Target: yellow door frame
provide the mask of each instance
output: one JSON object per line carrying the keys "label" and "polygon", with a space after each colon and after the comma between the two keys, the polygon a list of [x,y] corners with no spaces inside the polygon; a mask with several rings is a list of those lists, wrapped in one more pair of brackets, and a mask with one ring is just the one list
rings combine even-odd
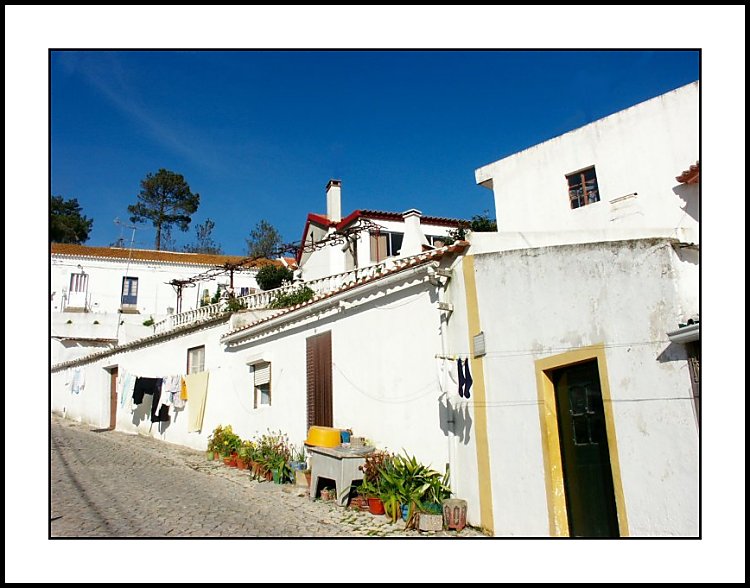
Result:
{"label": "yellow door frame", "polygon": [[597,361],[603,403],[619,530],[621,537],[629,536],[626,509],[622,484],[614,420],[604,344],[599,344],[581,348],[535,361],[536,376],[538,392],[546,491],[548,507],[550,536],[569,536],[569,529],[567,513],[554,386],[551,375],[554,370],[593,359]]}
{"label": "yellow door frame", "polygon": [[474,263],[474,256],[463,256],[463,272],[467,315],[468,337],[470,352],[470,366],[473,377],[473,385],[472,389],[474,414],[475,445],[476,449],[480,515],[481,528],[491,535],[494,535],[494,524],[489,445],[486,392],[484,374],[483,357],[474,357],[474,343],[473,336],[481,331]]}

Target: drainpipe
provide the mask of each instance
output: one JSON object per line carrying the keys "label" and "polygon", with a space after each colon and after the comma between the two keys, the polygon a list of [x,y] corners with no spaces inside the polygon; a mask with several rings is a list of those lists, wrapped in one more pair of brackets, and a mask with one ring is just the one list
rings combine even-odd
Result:
{"label": "drainpipe", "polygon": [[[448,431],[447,439],[448,443],[448,467],[451,473],[450,478],[450,484],[453,494],[456,494],[454,468],[457,440],[455,432],[455,420],[449,393],[448,374],[447,370],[441,372],[442,381],[440,384],[446,399]],[[446,304],[445,297],[448,285],[448,280],[443,281],[441,277],[436,274],[434,268],[430,274],[430,283],[436,286],[437,293],[440,322],[441,356],[445,357],[447,352],[447,330],[449,317],[451,311],[444,310],[450,306]]]}

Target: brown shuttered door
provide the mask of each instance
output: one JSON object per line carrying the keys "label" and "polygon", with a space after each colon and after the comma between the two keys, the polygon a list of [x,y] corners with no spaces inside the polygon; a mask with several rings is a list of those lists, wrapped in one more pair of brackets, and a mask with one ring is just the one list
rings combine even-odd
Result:
{"label": "brown shuttered door", "polygon": [[118,368],[116,366],[110,370],[110,417],[109,430],[115,430],[116,426],[117,397],[117,386]]}
{"label": "brown shuttered door", "polygon": [[332,370],[331,333],[327,332],[306,339],[307,393],[307,424],[308,428],[313,425],[322,426],[332,426]]}

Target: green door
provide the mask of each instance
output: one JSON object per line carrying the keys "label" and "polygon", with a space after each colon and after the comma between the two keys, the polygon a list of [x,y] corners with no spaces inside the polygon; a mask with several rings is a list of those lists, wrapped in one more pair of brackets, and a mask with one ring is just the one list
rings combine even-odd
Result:
{"label": "green door", "polygon": [[559,369],[553,373],[562,459],[564,482],[570,537],[619,537],[619,531],[602,398],[597,364],[596,360]]}

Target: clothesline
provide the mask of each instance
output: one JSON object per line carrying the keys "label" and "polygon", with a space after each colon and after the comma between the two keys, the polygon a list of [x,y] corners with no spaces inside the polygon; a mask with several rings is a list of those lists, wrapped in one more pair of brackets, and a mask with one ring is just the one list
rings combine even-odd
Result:
{"label": "clothesline", "polygon": [[471,359],[471,354],[465,353],[463,354],[446,355],[444,354],[435,354],[435,359],[442,359],[446,360],[455,361],[459,359]]}

